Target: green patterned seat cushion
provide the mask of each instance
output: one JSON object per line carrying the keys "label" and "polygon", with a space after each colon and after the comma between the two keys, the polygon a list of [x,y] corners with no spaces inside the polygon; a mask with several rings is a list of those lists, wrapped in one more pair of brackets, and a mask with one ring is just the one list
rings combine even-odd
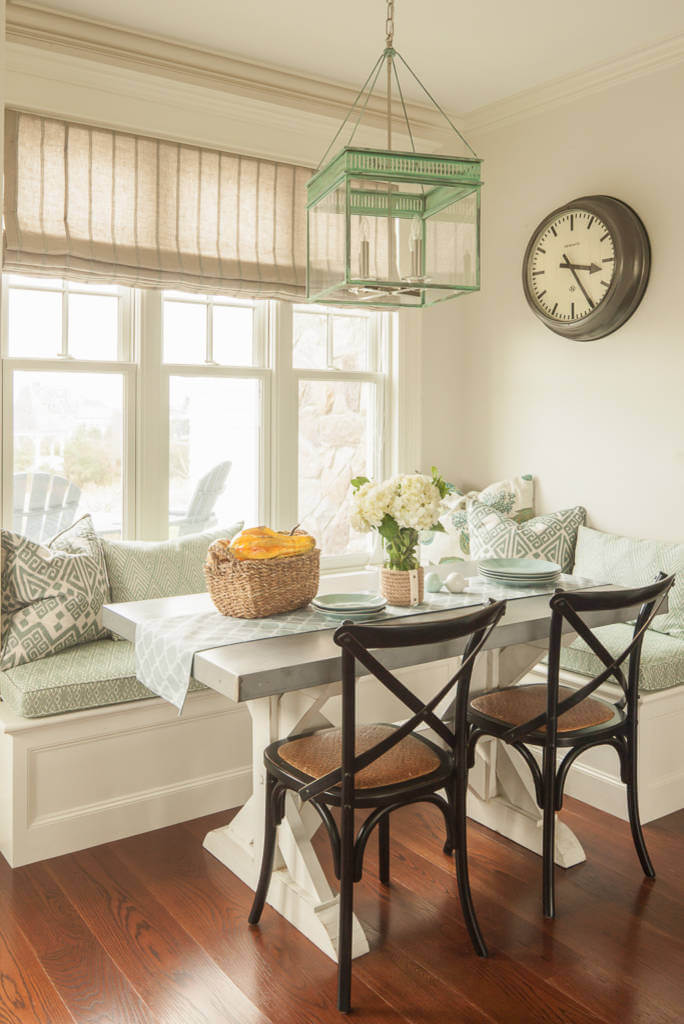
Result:
{"label": "green patterned seat cushion", "polygon": [[577,574],[624,586],[644,586],[653,581],[660,571],[676,574],[675,583],[669,595],[668,612],[655,618],[651,626],[651,630],[684,640],[684,544],[631,538],[606,533],[581,526],[578,535],[574,571]]}
{"label": "green patterned seat cushion", "polygon": [[[0,672],[0,696],[18,715],[29,718],[46,716],[125,702],[150,698],[155,696],[135,678],[135,657],[133,643],[104,639],[75,646],[52,656]],[[189,690],[205,689],[202,685],[192,679]]]}
{"label": "green patterned seat cushion", "polygon": [[54,654],[74,645],[97,639],[108,635],[102,626],[101,611],[103,603],[108,600],[109,590],[105,565],[101,547],[90,518],[87,514],[44,546],[10,531],[2,530],[2,653],[0,659],[0,669],[7,669]]}
{"label": "green patterned seat cushion", "polygon": [[468,523],[470,534],[471,555],[472,559],[526,557],[539,558],[558,563],[565,574],[572,571],[578,530],[586,519],[586,510],[580,506],[537,516],[519,525],[493,507],[474,500],[468,503]]}
{"label": "green patterned seat cushion", "polygon": [[447,562],[468,560],[470,556],[470,536],[468,526],[467,506],[469,501],[474,499],[499,511],[503,515],[519,523],[525,522],[534,515],[534,479],[532,475],[524,475],[492,483],[480,492],[472,491],[466,493],[456,488],[444,499],[445,512],[439,520],[445,532],[425,531],[420,534],[421,552],[421,564],[426,565],[435,565]]}
{"label": "green patterned seat cushion", "polygon": [[[645,633],[640,667],[639,688],[643,693],[667,689],[684,684],[684,641],[650,630]],[[561,654],[561,668],[593,678],[605,667],[581,639],[577,638],[568,648],[563,648]],[[628,646],[634,630],[627,624],[622,623],[599,627],[593,632],[613,656],[617,656]]]}
{"label": "green patterned seat cushion", "polygon": [[111,602],[137,601],[204,592],[207,588],[203,570],[208,548],[216,539],[231,538],[241,530],[244,524],[240,521],[227,528],[218,529],[162,542],[118,541],[102,540],[111,593]]}

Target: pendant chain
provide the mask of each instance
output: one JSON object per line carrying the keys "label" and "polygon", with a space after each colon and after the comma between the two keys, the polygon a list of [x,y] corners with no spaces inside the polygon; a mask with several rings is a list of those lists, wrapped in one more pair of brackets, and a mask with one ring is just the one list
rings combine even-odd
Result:
{"label": "pendant chain", "polygon": [[387,0],[386,31],[386,48],[393,48],[394,24],[394,0]]}
{"label": "pendant chain", "polygon": [[386,52],[387,86],[386,117],[387,127],[387,146],[388,150],[392,150],[392,83],[393,61],[394,13],[394,0],[387,0],[386,29]]}

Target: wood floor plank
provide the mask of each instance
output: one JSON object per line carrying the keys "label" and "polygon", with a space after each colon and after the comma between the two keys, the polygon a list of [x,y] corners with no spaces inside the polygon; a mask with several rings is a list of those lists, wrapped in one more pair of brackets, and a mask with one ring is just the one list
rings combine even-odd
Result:
{"label": "wood floor plank", "polygon": [[[586,846],[587,863],[557,873],[559,913],[553,922],[540,915],[540,858],[475,823],[469,829],[472,885],[478,915],[492,954],[486,961],[474,956],[457,899],[453,862],[441,852],[443,822],[434,807],[409,807],[392,816],[391,887],[379,885],[376,838],[369,843],[364,879],[355,889],[355,906],[372,945],[370,954],[353,962],[353,1016],[366,1024],[681,1024],[684,1001],[684,873],[681,868],[684,839],[684,811],[647,826],[647,839],[659,874],[655,884],[643,880],[624,823],[571,800],[563,812]],[[252,891],[201,846],[206,831],[226,823],[235,812],[226,812],[15,871],[0,863],[0,1024],[340,1024],[335,1004],[336,966],[269,906],[258,929],[245,924]],[[328,839],[322,831],[314,840],[328,874],[332,875]]]}
{"label": "wood floor plank", "polygon": [[[394,1007],[397,1021],[401,1017],[418,1024],[443,1024],[445,1007],[449,1008],[454,1020],[462,1024],[480,1024],[494,1020],[476,1006],[476,1001],[471,994],[462,992],[458,987],[427,972],[399,947],[384,948],[383,940],[376,934],[372,938],[372,955],[359,957],[353,964],[354,1003],[361,1007],[366,1022],[369,1008],[358,989],[359,981],[374,990]],[[204,818],[186,823],[187,831],[201,841],[209,830],[226,824],[232,815],[223,812],[209,819]],[[267,906],[264,912],[271,924],[284,929],[301,948],[301,938],[281,916]],[[212,857],[214,877],[219,879],[221,884],[231,888],[229,873]],[[332,876],[329,850],[326,839],[322,834],[319,845],[324,865],[328,867],[334,889],[337,884]],[[333,991],[336,969],[328,957],[324,957],[324,980]],[[243,924],[252,899],[252,892],[244,886]],[[308,964],[312,950],[305,945],[303,955]]]}
{"label": "wood floor plank", "polygon": [[[583,1005],[587,1011],[607,1020],[665,1024],[678,1020],[678,1015],[667,1008],[668,996],[656,974],[650,973],[636,984],[632,974],[621,969],[621,961],[630,946],[613,938],[605,940],[566,909],[555,921],[544,921],[537,897],[539,859],[518,847],[512,848],[510,859],[492,843],[483,844],[496,852],[490,863],[476,844],[477,851],[472,857],[471,881],[476,909],[485,937],[497,956],[502,950],[517,962],[521,962],[541,980]],[[421,843],[421,823],[412,814],[410,830],[393,827],[393,837],[401,852],[393,878],[411,886],[417,885],[424,896],[438,885],[437,872],[441,872],[445,894],[455,891],[453,869],[435,842]],[[597,905],[580,890],[578,900],[595,914]],[[675,1005],[682,983],[675,980],[670,993]],[[511,871],[506,869],[507,858],[514,861]],[[520,860],[527,869],[526,873],[520,871]]]}
{"label": "wood floor plank", "polygon": [[88,926],[97,936],[110,957],[139,993],[154,1015],[165,1024],[274,1024],[247,999],[226,973],[222,972],[177,923],[164,907],[138,880],[110,848],[104,846],[51,861],[48,868]]}
{"label": "wood floor plank", "polygon": [[79,1024],[127,1024],[152,1024],[152,1014],[106,954],[44,864],[31,865],[13,871],[0,858],[0,888],[5,889],[12,883],[12,910],[54,987]]}
{"label": "wood floor plank", "polygon": [[70,1013],[42,967],[35,953],[21,928],[12,903],[11,883],[9,888],[0,889],[0,1024],[73,1024],[75,1018]]}
{"label": "wood floor plank", "polygon": [[[336,1015],[336,966],[328,957],[313,946],[281,916],[267,907],[259,928],[251,928],[246,920],[254,893],[201,846],[200,836],[188,829],[173,829],[116,843],[117,854],[140,879],[147,889],[161,899],[174,917],[220,966],[230,965],[231,979],[274,1020],[287,1020],[288,1024],[322,1024]],[[355,982],[355,995],[363,1006],[364,1020],[371,1024],[385,1024],[390,1007],[384,1000],[360,982]],[[397,1022],[408,1018],[396,1014]]]}
{"label": "wood floor plank", "polygon": [[[524,956],[537,973],[570,994],[581,992],[591,1006],[620,1020],[621,1005],[640,1021],[676,1020],[666,1006],[675,1005],[682,994],[681,980],[665,968],[668,947],[674,954],[679,946],[676,915],[660,914],[674,926],[669,933],[652,926],[638,908],[656,893],[651,882],[643,880],[634,888],[631,880],[623,880],[589,862],[567,871],[558,870],[558,912],[555,921],[543,921],[539,896],[541,863],[538,857],[509,841],[493,843],[490,831],[474,825],[469,829],[474,899],[483,930],[516,959]],[[447,872],[449,880],[452,868],[439,849],[440,826],[427,807],[410,813],[399,812],[392,829],[408,850],[430,862],[424,880],[433,880],[435,867]],[[581,880],[588,871],[595,877],[589,892]],[[664,911],[668,890],[663,884],[661,896]],[[628,954],[632,968],[625,973],[623,966]],[[402,814],[408,826],[402,828]],[[595,919],[600,906],[600,920]]]}

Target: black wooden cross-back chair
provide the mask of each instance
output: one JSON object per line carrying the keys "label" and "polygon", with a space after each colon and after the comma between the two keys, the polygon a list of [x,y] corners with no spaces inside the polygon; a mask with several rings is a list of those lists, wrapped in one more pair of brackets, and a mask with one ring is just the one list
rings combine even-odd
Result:
{"label": "black wooden cross-back chair", "polygon": [[[616,591],[571,592],[557,591],[551,599],[552,616],[550,631],[547,684],[521,685],[486,692],[471,699],[468,712],[469,728],[469,765],[473,764],[475,744],[482,735],[492,735],[507,742],[520,752],[532,772],[537,802],[543,813],[543,912],[549,918],[555,915],[554,881],[555,812],[561,811],[564,787],[569,769],[577,757],[589,748],[605,744],[613,747],[619,756],[621,780],[626,786],[628,811],[633,840],[644,874],[654,879],[655,874],[644,840],[638,810],[637,767],[638,686],[641,651],[645,632],[673,584],[675,578],[661,573],[654,583],[643,587]],[[605,667],[599,674],[577,689],[559,685],[560,652],[563,619],[567,621]],[[621,654],[614,657],[581,618],[581,613],[639,608],[631,640]],[[590,695],[608,680],[619,684],[623,694],[615,704]],[[543,747],[542,769],[527,746]],[[557,748],[570,748],[558,766]],[[627,677],[620,666],[629,658]]]}
{"label": "black wooden cross-back chair", "polygon": [[[335,632],[334,640],[342,649],[342,726],[274,742],[263,753],[267,771],[265,836],[260,877],[248,921],[256,925],[262,913],[272,871],[277,826],[282,819],[287,790],[295,790],[303,801],[311,801],[326,827],[332,846],[335,873],[340,882],[338,1008],[345,1013],[350,1009],[353,884],[361,878],[364,852],[371,831],[378,826],[381,883],[389,883],[389,814],[401,806],[421,801],[433,803],[443,812],[446,828],[445,853],[455,853],[458,890],[468,932],[478,955],[488,955],[474,912],[468,880],[465,821],[467,735],[466,714],[474,659],[505,611],[505,602],[499,602],[444,622],[409,625],[354,625],[346,622]],[[445,643],[468,637],[459,671],[425,704],[371,654],[371,650]],[[406,705],[412,715],[401,725],[355,725],[356,661]],[[435,715],[435,709],[456,688],[447,722]],[[446,750],[413,730],[427,724],[446,745]],[[354,807],[372,809],[354,838]],[[337,827],[329,806],[341,807],[341,829]],[[445,789],[447,801],[437,792]]]}

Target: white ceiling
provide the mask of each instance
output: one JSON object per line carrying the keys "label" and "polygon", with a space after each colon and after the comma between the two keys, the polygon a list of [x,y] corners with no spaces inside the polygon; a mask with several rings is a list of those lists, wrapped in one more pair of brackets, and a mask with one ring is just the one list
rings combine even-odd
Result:
{"label": "white ceiling", "polygon": [[[469,0],[395,0],[395,44],[442,105],[459,114],[555,79],[605,63],[684,33],[684,0]],[[41,6],[69,12],[256,61],[359,87],[384,45],[385,0],[181,0],[40,0]],[[418,90],[407,82],[406,95],[419,100]]]}

